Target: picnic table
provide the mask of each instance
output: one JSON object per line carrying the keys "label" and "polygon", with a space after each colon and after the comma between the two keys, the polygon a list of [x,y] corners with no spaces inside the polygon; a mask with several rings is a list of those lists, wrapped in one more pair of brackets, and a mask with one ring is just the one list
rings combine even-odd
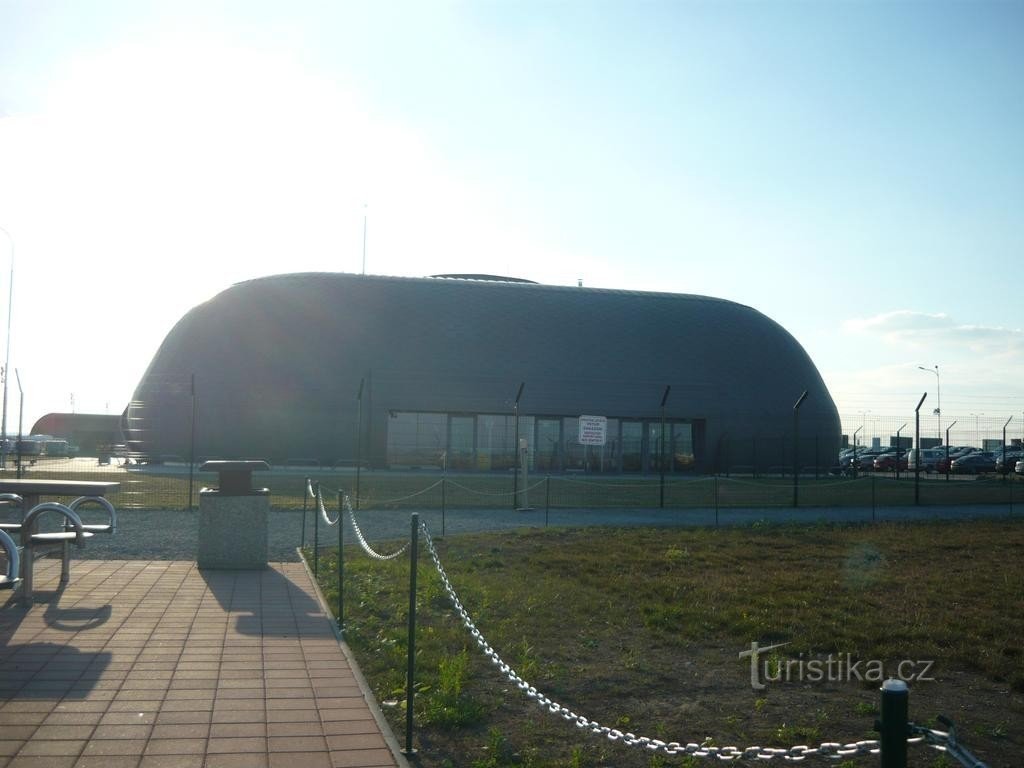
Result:
{"label": "picnic table", "polygon": [[[21,582],[23,604],[31,605],[33,598],[33,569],[35,549],[59,546],[62,551],[61,584],[67,584],[70,574],[70,545],[73,541],[80,546],[96,532],[113,533],[116,527],[116,513],[112,504],[103,497],[118,488],[121,483],[108,481],[54,480],[37,479],[0,479],[0,494],[17,494],[9,500],[16,501],[20,496],[23,517],[20,524],[4,525],[11,532],[20,532],[22,555],[20,559],[20,579],[14,574],[9,574],[4,586],[10,588]],[[105,508],[110,518],[109,524],[95,525],[84,524],[76,512],[79,507],[89,503],[96,503]],[[57,512],[65,518],[62,531],[39,533],[38,528],[39,518],[46,512]],[[73,496],[78,497],[68,505],[42,500],[43,496],[60,497]],[[9,563],[17,562],[17,549],[9,547],[11,542],[4,541],[4,549],[10,549]]]}

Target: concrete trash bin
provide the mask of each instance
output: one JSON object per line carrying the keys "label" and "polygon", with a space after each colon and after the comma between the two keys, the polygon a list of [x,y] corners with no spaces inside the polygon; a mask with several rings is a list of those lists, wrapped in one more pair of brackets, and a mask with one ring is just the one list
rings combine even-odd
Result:
{"label": "concrete trash bin", "polygon": [[203,488],[200,492],[200,509],[197,563],[200,568],[229,570],[266,569],[268,557],[268,519],[270,499],[268,488],[252,489],[252,471],[269,471],[269,465],[263,461],[218,461],[207,461],[200,467],[200,471],[216,471],[219,475],[219,488]]}

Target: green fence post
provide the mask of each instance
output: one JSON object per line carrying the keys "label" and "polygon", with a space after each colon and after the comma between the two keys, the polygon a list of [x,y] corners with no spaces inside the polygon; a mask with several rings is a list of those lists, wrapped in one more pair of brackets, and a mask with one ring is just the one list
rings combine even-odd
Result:
{"label": "green fence post", "polygon": [[344,572],[343,564],[344,528],[344,491],[339,489],[338,493],[339,513],[337,525],[338,527],[338,553],[337,558],[338,564],[337,568],[338,590],[338,607],[337,620],[339,632],[344,634],[344,613],[343,580]]}
{"label": "green fence post", "polygon": [[873,474],[870,479],[871,479],[871,493],[872,515],[872,521],[876,523],[876,479]]}
{"label": "green fence post", "polygon": [[908,708],[909,688],[903,680],[889,679],[884,682],[881,689],[881,716],[877,727],[880,732],[880,746],[881,768],[907,768],[907,738],[909,733],[908,716]]}
{"label": "green fence post", "polygon": [[549,521],[550,499],[550,486],[551,478],[548,474],[546,477],[545,509],[545,527],[548,527]]}
{"label": "green fence post", "polygon": [[321,497],[320,484],[318,480],[315,489],[315,493],[316,507],[314,511],[314,577],[318,582],[319,550],[319,539],[318,535],[319,529],[319,501]]}
{"label": "green fence post", "polygon": [[719,527],[719,485],[718,478],[717,475],[714,479],[714,495],[715,517],[715,524],[716,528]]}
{"label": "green fence post", "polygon": [[408,619],[408,650],[406,700],[406,730],[405,747],[401,752],[406,755],[413,755],[417,752],[413,746],[413,721],[415,666],[416,606],[418,543],[419,519],[418,512],[411,515],[410,568],[409,614]]}
{"label": "green fence post", "polygon": [[310,481],[310,477],[305,477],[303,480],[303,513],[301,527],[301,545],[304,549],[305,545],[306,525],[308,513],[308,493]]}

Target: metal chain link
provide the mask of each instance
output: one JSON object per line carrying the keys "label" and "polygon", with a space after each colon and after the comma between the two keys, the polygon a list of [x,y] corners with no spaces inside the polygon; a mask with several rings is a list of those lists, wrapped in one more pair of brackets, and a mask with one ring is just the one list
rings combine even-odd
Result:
{"label": "metal chain link", "polygon": [[330,520],[323,501],[322,493],[318,486],[316,494],[316,498],[319,512],[327,525],[332,527],[340,522],[342,518],[341,512],[339,509],[339,515],[334,521]]}
{"label": "metal chain link", "polygon": [[388,555],[383,555],[375,551],[367,542],[355,518],[352,506],[347,495],[343,494],[342,496],[345,508],[348,513],[350,521],[358,541],[360,545],[367,555],[374,559],[381,561],[388,561],[396,558],[403,554],[411,545],[408,541],[397,551]]}
{"label": "metal chain link", "polygon": [[432,490],[441,484],[441,479],[424,488],[409,495],[393,499],[379,500],[374,500],[374,504],[378,506],[393,504],[411,499],[424,494]]}
{"label": "metal chain link", "polygon": [[[878,739],[867,739],[845,743],[838,741],[823,741],[816,746],[798,744],[787,749],[755,745],[740,749],[735,746],[714,746],[708,743],[669,741],[610,728],[574,712],[542,693],[519,676],[484,638],[470,617],[445,571],[426,523],[421,522],[420,527],[426,545],[445,591],[463,624],[483,653],[515,687],[545,711],[597,736],[603,736],[610,741],[620,741],[628,746],[637,746],[649,752],[657,752],[672,756],[684,755],[696,758],[716,758],[720,760],[769,760],[780,758],[787,762],[798,762],[814,756],[833,760],[868,755],[878,755],[881,748]],[[927,742],[941,750],[945,749],[944,738],[948,740],[948,734],[926,728],[915,727],[906,743]]]}
{"label": "metal chain link", "polygon": [[950,730],[946,732],[910,723],[909,727],[913,735],[907,742],[923,743],[947,754],[956,760],[966,768],[987,768],[986,764],[975,757],[956,737],[955,727],[952,722],[940,715],[939,720],[949,725]]}
{"label": "metal chain link", "polygon": [[447,483],[451,486],[472,494],[480,496],[502,497],[502,496],[511,498],[514,495],[509,491],[502,491],[494,492],[480,491],[470,488],[452,480],[448,480]]}

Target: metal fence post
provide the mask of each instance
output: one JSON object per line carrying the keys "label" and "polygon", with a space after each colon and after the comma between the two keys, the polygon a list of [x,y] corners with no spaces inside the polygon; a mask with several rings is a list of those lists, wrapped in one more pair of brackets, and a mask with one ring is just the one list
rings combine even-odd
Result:
{"label": "metal fence post", "polygon": [[303,513],[301,527],[301,547],[305,547],[306,526],[308,513],[308,494],[311,480],[308,476],[303,479],[304,484],[303,491]]}
{"label": "metal fence post", "polygon": [[716,529],[719,525],[719,483],[717,475],[714,479],[714,495],[715,517],[715,523]]}
{"label": "metal fence post", "polygon": [[798,498],[799,470],[799,409],[808,396],[808,391],[804,390],[793,407],[793,424],[794,434],[793,443],[794,447],[793,460],[793,508],[799,507]]}
{"label": "metal fence post", "polygon": [[871,493],[872,515],[872,521],[876,523],[876,479],[873,474],[870,479],[871,479]]}
{"label": "metal fence post", "polygon": [[441,484],[441,502],[442,524],[442,537],[445,537],[446,519],[446,478],[442,477]]}
{"label": "metal fence post", "polygon": [[318,581],[319,551],[319,501],[321,497],[320,484],[318,480],[315,487],[315,499],[316,503],[314,513],[314,577]]}
{"label": "metal fence post", "polygon": [[878,727],[880,734],[881,768],[907,768],[907,737],[909,733],[908,718],[908,708],[909,688],[903,680],[889,679],[883,683],[881,690],[881,715]]}
{"label": "metal fence post", "polygon": [[189,480],[188,507],[191,512],[193,508],[194,471],[195,463],[195,439],[196,417],[196,405],[195,374],[193,373],[190,381],[191,403],[190,440],[189,471]]}
{"label": "metal fence post", "polygon": [[549,521],[550,499],[550,487],[551,479],[550,475],[547,475],[546,480],[545,505],[545,527],[548,527]]}
{"label": "metal fence post", "polygon": [[408,649],[406,703],[406,730],[405,747],[401,752],[406,755],[412,755],[416,753],[413,743],[413,725],[415,670],[416,607],[418,544],[419,518],[418,512],[411,515],[409,612],[408,621]]}
{"label": "metal fence post", "polygon": [[343,557],[344,535],[344,491],[339,488],[338,495],[339,512],[338,519],[338,553],[337,558],[338,564],[337,568],[338,590],[338,606],[337,619],[339,632],[344,634],[344,601],[343,592],[344,574]]}
{"label": "metal fence post", "polygon": [[[927,392],[924,392],[915,410],[915,447],[918,451],[918,457],[920,460],[920,452],[921,448],[920,441],[920,416],[919,414],[920,408],[927,396]],[[921,461],[918,460],[915,465],[915,470],[914,505],[918,506],[920,502],[919,498]]]}

